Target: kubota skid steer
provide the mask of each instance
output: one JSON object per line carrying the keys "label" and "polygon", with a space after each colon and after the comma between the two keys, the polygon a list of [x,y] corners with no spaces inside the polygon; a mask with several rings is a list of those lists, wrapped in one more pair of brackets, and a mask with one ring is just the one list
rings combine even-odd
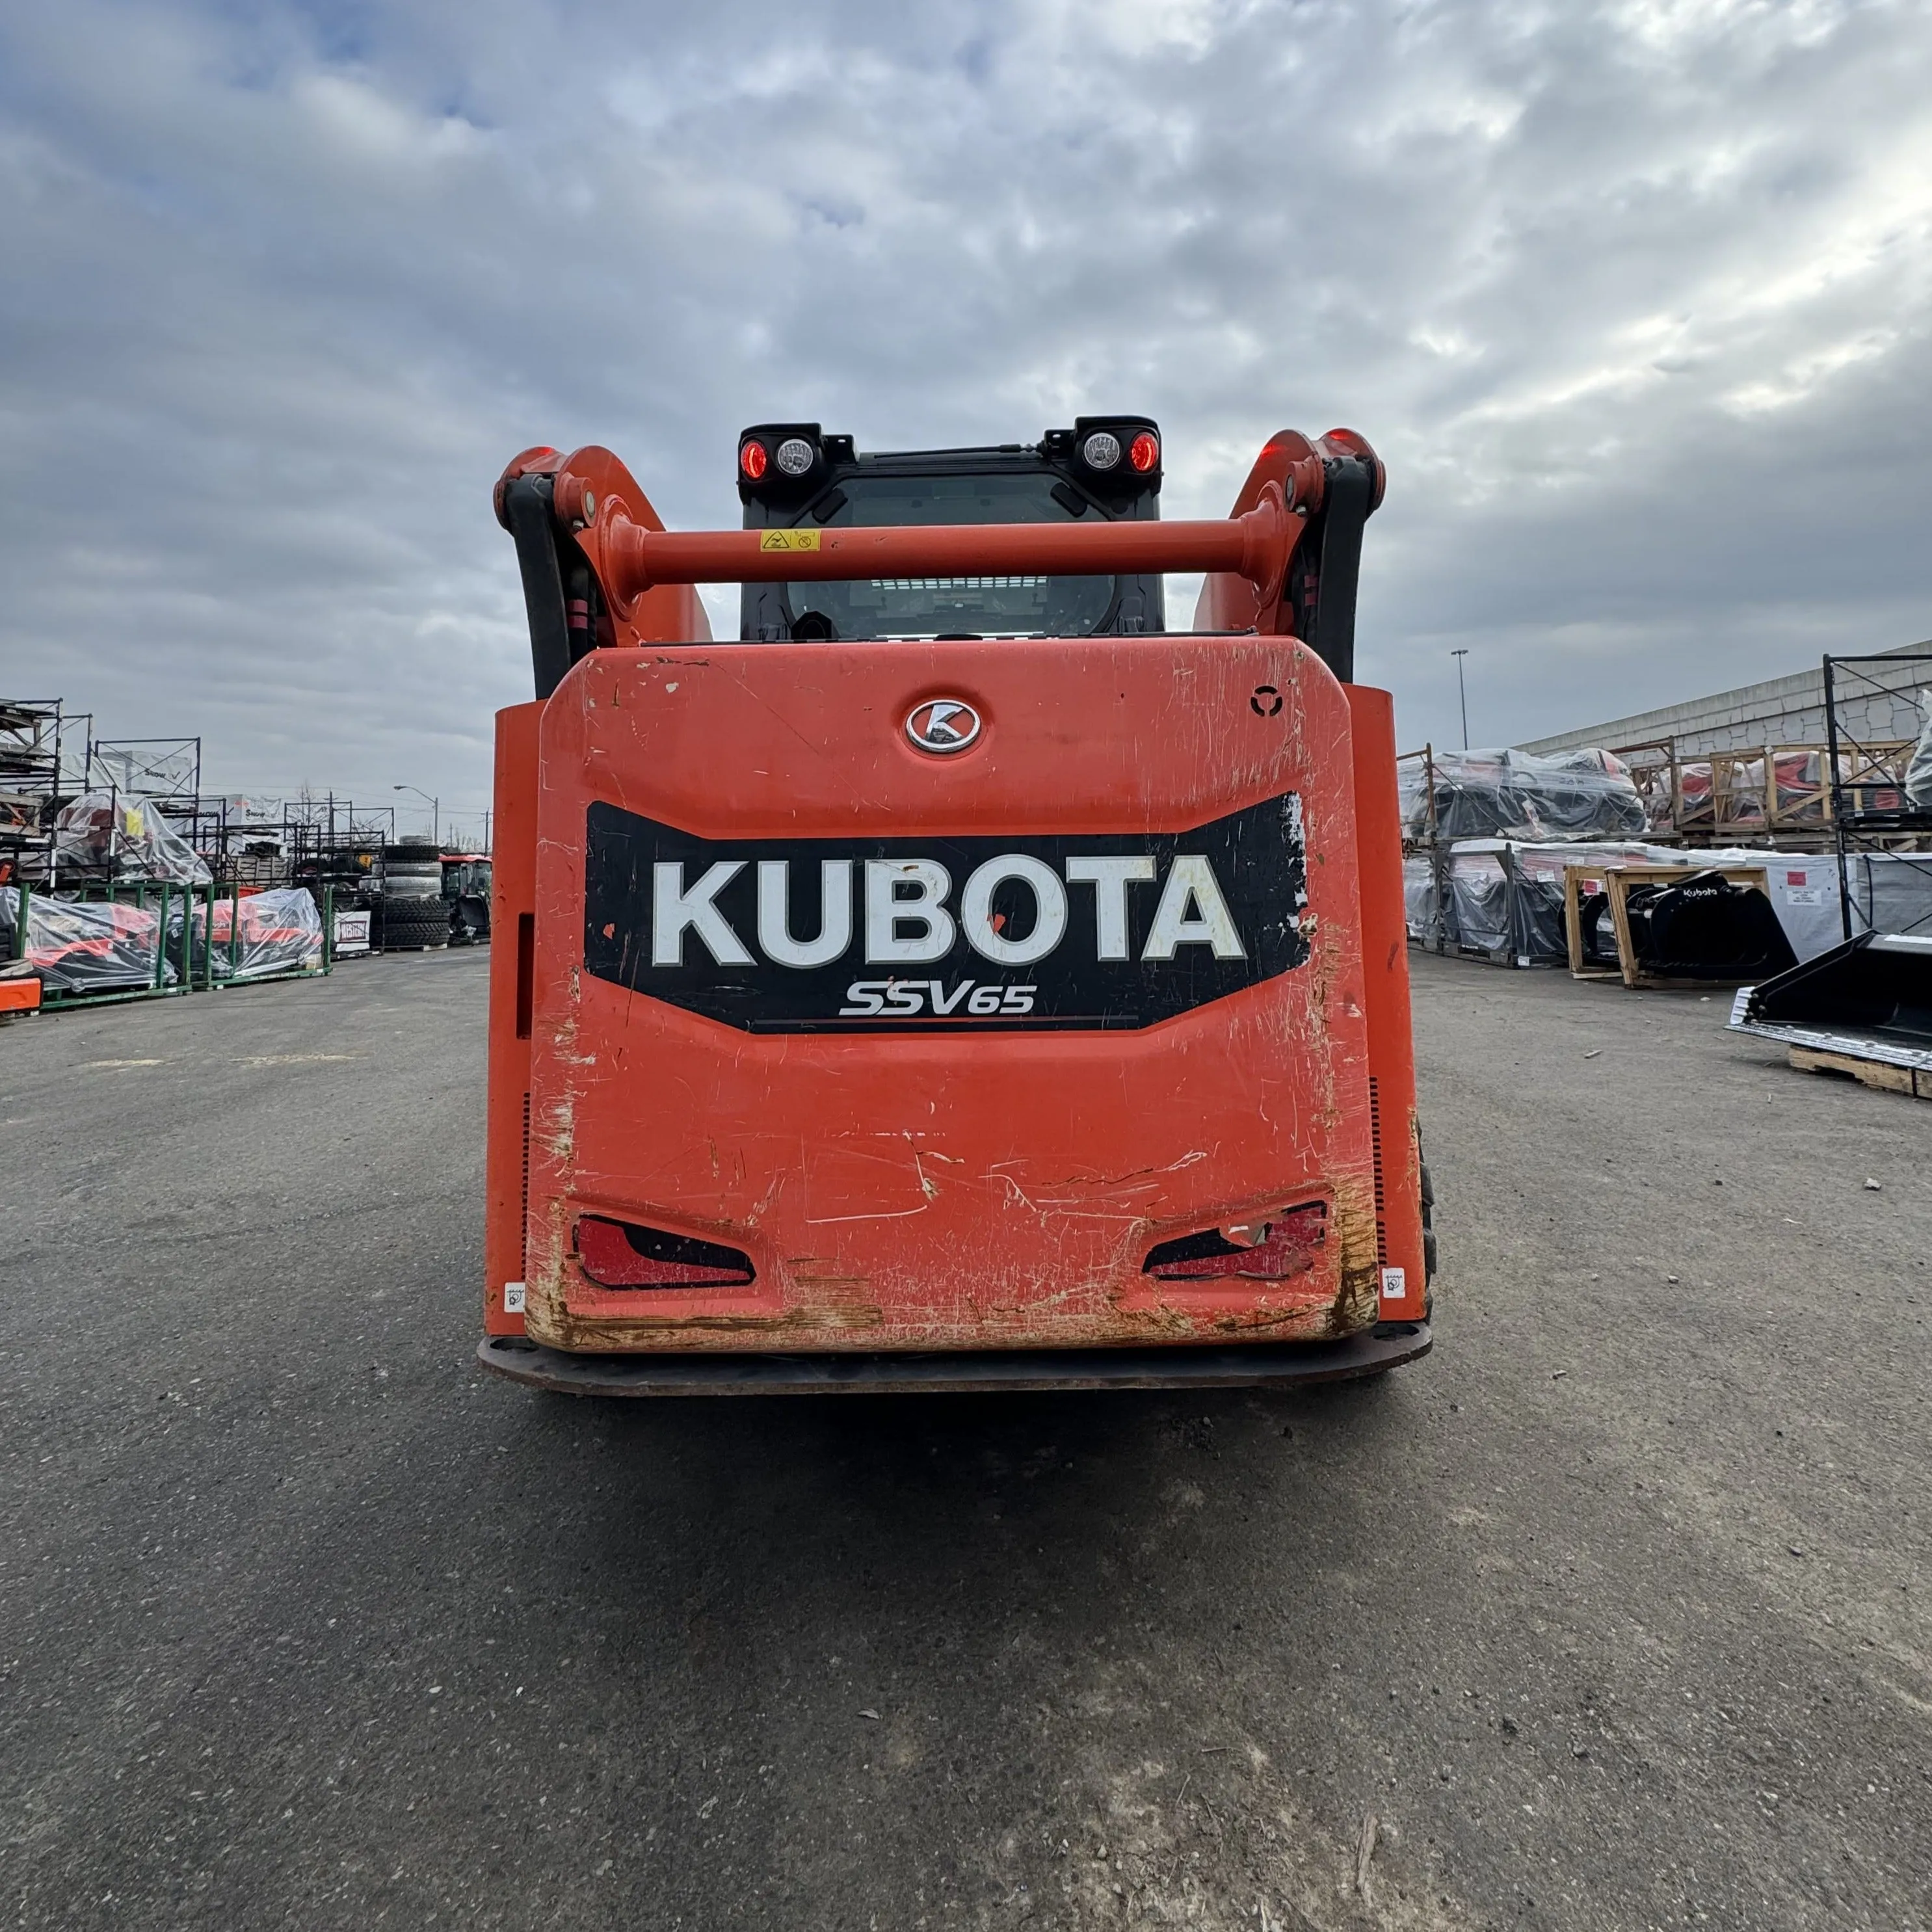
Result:
{"label": "kubota skid steer", "polygon": [[[484,1365],[526,1383],[591,1394],[1275,1383],[1373,1374],[1427,1351],[1432,1247],[1416,1124],[1390,698],[1353,682],[1354,604],[1362,527],[1382,495],[1382,466],[1353,433],[1271,439],[1226,521],[1160,522],[1160,436],[1145,418],[1088,418],[1031,446],[878,454],[807,423],[758,426],[739,440],[741,530],[672,533],[609,451],[526,452],[497,484],[496,512],[518,546],[538,696],[498,716],[490,998]],[[741,639],[714,642],[694,584],[742,584]],[[1206,573],[1193,629],[1165,631],[1162,573]]]}

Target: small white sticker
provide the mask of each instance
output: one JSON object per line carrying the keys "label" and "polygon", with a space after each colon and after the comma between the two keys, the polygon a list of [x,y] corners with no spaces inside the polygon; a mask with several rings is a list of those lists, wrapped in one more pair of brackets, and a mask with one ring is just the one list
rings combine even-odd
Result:
{"label": "small white sticker", "polygon": [[1822,888],[1815,886],[1788,886],[1786,892],[1786,902],[1793,906],[1821,906],[1823,902]]}
{"label": "small white sticker", "polygon": [[1382,1295],[1384,1300],[1402,1299],[1406,1295],[1406,1270],[1400,1267],[1385,1267],[1381,1270]]}
{"label": "small white sticker", "polygon": [[502,1301],[505,1313],[523,1313],[525,1310],[525,1283],[521,1281],[507,1282],[504,1285]]}

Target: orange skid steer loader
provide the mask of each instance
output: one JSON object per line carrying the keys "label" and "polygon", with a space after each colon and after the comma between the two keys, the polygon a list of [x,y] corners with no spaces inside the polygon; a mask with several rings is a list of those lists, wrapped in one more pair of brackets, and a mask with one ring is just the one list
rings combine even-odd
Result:
{"label": "orange skid steer loader", "polygon": [[[1433,1240],[1415,1115],[1391,699],[1353,680],[1355,588],[1363,526],[1383,494],[1383,466],[1356,434],[1273,436],[1226,520],[1160,521],[1160,435],[1144,417],[1087,418],[1032,445],[878,454],[809,423],[758,425],[738,442],[740,530],[668,532],[623,464],[602,448],[525,452],[497,484],[496,510],[517,545],[538,696],[498,716],[489,1066],[484,1365],[526,1384],[602,1395],[1269,1384],[1375,1375],[1427,1351]],[[740,637],[714,641],[694,584],[741,584]],[[1206,574],[1192,628],[1166,628],[1162,573]]]}

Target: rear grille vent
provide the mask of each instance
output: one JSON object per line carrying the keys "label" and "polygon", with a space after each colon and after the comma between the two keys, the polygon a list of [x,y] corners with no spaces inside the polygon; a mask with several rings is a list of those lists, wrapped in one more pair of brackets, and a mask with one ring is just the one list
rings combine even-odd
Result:
{"label": "rear grille vent", "polygon": [[615,1289],[747,1286],[754,1280],[754,1269],[748,1255],[729,1246],[601,1216],[584,1216],[577,1223],[574,1246],[585,1275],[600,1286]]}

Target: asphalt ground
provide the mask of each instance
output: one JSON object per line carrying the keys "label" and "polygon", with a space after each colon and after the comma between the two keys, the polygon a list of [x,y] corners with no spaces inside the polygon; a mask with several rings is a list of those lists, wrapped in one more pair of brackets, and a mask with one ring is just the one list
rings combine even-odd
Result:
{"label": "asphalt ground", "polygon": [[1418,960],[1421,1084],[1444,1254],[1435,1354],[1377,1383],[1303,1393],[596,1403],[524,1391],[477,1370],[484,956],[454,952],[347,964],[332,979],[21,1022],[0,1031],[0,1920],[32,1927],[1087,1928],[1913,1928],[1932,1923],[1932,1644],[1928,1565],[1932,1107],[1786,1069],[1777,1048],[1724,1034],[1725,1002]]}

